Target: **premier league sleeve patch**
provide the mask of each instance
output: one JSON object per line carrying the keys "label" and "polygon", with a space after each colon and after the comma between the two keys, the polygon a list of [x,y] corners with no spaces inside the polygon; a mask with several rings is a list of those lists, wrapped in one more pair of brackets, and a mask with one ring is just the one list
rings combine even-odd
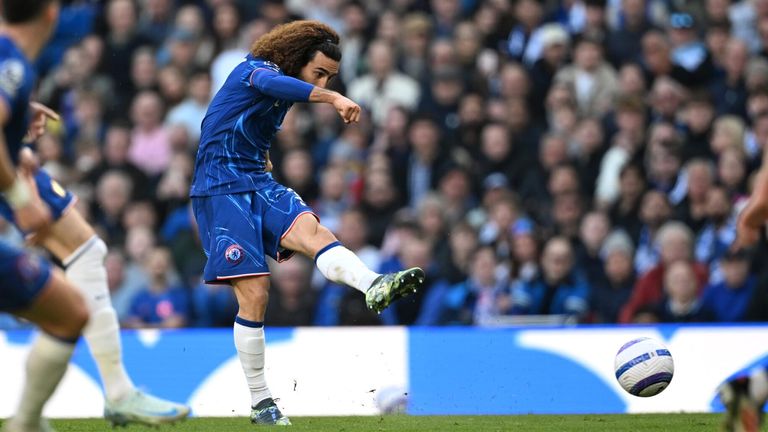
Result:
{"label": "premier league sleeve patch", "polygon": [[243,248],[236,244],[228,247],[225,252],[225,258],[228,263],[232,264],[236,264],[240,263],[243,259],[245,255]]}
{"label": "premier league sleeve patch", "polygon": [[22,86],[24,78],[24,65],[19,59],[8,59],[0,63],[0,88],[8,97],[12,99],[16,97],[19,88]]}

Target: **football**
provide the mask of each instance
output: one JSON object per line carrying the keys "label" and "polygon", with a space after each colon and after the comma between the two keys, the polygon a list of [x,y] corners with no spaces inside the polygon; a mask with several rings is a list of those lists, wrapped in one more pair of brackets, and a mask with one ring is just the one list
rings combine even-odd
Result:
{"label": "football", "polygon": [[670,351],[660,342],[654,339],[645,337],[629,341],[620,348],[615,358],[615,376],[622,388],[632,395],[642,397],[649,397],[657,395],[666,389],[672,379],[674,372],[674,363]]}

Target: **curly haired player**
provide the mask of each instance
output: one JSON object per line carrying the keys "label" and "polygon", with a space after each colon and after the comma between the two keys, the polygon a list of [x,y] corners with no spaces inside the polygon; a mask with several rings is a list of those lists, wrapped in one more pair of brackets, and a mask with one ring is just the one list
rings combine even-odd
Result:
{"label": "curly haired player", "polygon": [[359,258],[341,244],[297,194],[273,179],[269,157],[270,141],[279,129],[287,112],[295,102],[327,103],[333,105],[345,123],[358,122],[361,107],[339,93],[324,88],[338,72],[341,56],[338,34],[326,25],[315,21],[297,21],[277,27],[254,43],[250,53],[231,73],[212,101],[203,122],[191,193],[192,201],[202,243],[208,258],[204,273],[205,282],[232,284],[240,307],[234,326],[235,343],[251,394],[251,423],[289,425],[272,398],[264,376],[265,339],[263,326],[269,287],[267,255],[280,262],[289,258],[296,252],[313,258],[320,272],[330,280],[348,285],[364,293],[368,307],[378,313],[395,300],[417,290],[424,280],[423,269],[415,268],[395,273],[380,275],[367,268]]}

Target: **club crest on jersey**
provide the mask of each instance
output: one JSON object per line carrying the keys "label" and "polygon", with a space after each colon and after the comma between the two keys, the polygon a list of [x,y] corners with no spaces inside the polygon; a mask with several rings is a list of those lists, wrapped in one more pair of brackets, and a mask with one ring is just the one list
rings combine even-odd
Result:
{"label": "club crest on jersey", "polygon": [[228,262],[234,264],[241,262],[245,255],[244,250],[239,245],[235,244],[228,247],[225,252],[225,257]]}

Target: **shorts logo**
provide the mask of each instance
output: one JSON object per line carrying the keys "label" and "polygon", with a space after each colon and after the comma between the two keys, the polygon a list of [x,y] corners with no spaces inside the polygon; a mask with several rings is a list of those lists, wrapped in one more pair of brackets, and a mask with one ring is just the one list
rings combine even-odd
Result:
{"label": "shorts logo", "polygon": [[244,250],[240,246],[235,244],[228,247],[225,252],[225,257],[228,262],[234,264],[241,262],[245,255]]}

